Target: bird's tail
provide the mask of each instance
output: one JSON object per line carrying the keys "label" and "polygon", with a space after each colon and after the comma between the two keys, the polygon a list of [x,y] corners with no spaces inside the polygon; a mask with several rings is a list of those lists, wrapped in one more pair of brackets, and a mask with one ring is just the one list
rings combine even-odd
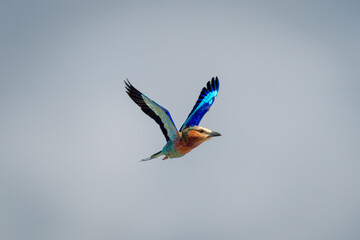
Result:
{"label": "bird's tail", "polygon": [[163,155],[162,151],[160,151],[156,153],[147,158],[140,160],[140,162],[145,161],[151,160],[160,156]]}

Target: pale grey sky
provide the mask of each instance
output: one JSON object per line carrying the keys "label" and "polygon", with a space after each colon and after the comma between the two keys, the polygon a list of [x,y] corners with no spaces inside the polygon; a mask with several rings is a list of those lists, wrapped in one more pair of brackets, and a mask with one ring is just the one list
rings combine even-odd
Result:
{"label": "pale grey sky", "polygon": [[[275,239],[360,239],[360,18],[360,4],[356,1],[175,1],[169,2],[95,1],[4,1],[0,9],[0,70],[0,147],[0,239],[88,240],[97,239],[179,239]],[[219,94],[211,110],[200,124],[223,135],[205,143],[182,158],[163,161],[158,159],[144,163],[137,162],[160,150],[166,144],[158,125],[140,110],[125,93],[123,81],[127,77],[134,86],[170,111],[177,127],[181,126],[206,82],[217,75],[221,84]]]}

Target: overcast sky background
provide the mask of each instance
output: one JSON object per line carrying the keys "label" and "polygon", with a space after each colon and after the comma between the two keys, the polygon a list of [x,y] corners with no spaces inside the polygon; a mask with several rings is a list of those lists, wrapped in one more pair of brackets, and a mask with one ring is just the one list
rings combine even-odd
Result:
{"label": "overcast sky background", "polygon": [[[0,239],[89,240],[136,239],[207,239],[360,239],[360,5],[358,1],[212,1],[144,2],[128,1],[25,1],[2,1],[0,9],[0,147]],[[182,158],[164,161],[158,159],[144,163],[137,162],[162,149],[165,140],[157,124],[140,110],[125,93],[123,81],[127,77],[134,86],[170,111],[177,127],[181,126],[205,84],[214,76],[219,76],[220,92],[211,110],[202,121],[200,125],[222,133],[222,137],[212,139]]]}

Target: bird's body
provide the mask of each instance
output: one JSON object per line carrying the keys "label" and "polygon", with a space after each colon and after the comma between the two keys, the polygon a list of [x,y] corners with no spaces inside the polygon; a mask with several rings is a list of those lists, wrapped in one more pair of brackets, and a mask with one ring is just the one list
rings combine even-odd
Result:
{"label": "bird's body", "polygon": [[198,125],[202,118],[212,105],[219,89],[219,82],[217,76],[207,83],[207,88],[203,88],[195,105],[182,127],[178,132],[169,112],[164,108],[159,105],[143,94],[131,85],[129,81],[125,82],[128,95],[132,98],[134,102],[140,106],[143,111],[158,123],[167,141],[166,145],[164,146],[162,150],[146,159],[141,160],[145,161],[153,159],[162,155],[165,155],[164,160],[168,158],[177,158],[183,156],[199,145],[212,137],[220,136],[220,134],[203,127],[198,126]]}
{"label": "bird's body", "polygon": [[179,137],[176,139],[172,141],[168,141],[166,145],[164,147],[162,151],[162,153],[166,156],[170,158],[182,157],[193,149],[200,145],[202,143],[211,138],[206,134],[196,131],[202,129],[205,133],[206,129],[210,134],[214,134],[210,136],[215,136],[214,132],[211,131],[207,129],[200,127],[196,127],[196,128],[187,129],[183,132],[179,132]]}

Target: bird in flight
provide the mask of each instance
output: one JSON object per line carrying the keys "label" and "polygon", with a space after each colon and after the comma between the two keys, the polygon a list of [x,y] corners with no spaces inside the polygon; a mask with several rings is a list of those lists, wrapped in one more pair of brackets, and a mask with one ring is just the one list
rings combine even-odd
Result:
{"label": "bird in flight", "polygon": [[165,137],[167,142],[162,150],[141,161],[147,161],[158,157],[164,155],[163,160],[170,158],[177,158],[183,156],[199,145],[212,137],[221,136],[221,134],[210,130],[206,128],[198,126],[201,120],[213,103],[218,93],[219,87],[219,81],[217,77],[213,77],[202,90],[195,105],[182,126],[178,132],[169,112],[163,107],[158,104],[136,89],[129,81],[130,80],[124,81],[127,92],[129,96],[137,105],[141,107],[142,111],[150,117],[155,120],[160,127]]}

